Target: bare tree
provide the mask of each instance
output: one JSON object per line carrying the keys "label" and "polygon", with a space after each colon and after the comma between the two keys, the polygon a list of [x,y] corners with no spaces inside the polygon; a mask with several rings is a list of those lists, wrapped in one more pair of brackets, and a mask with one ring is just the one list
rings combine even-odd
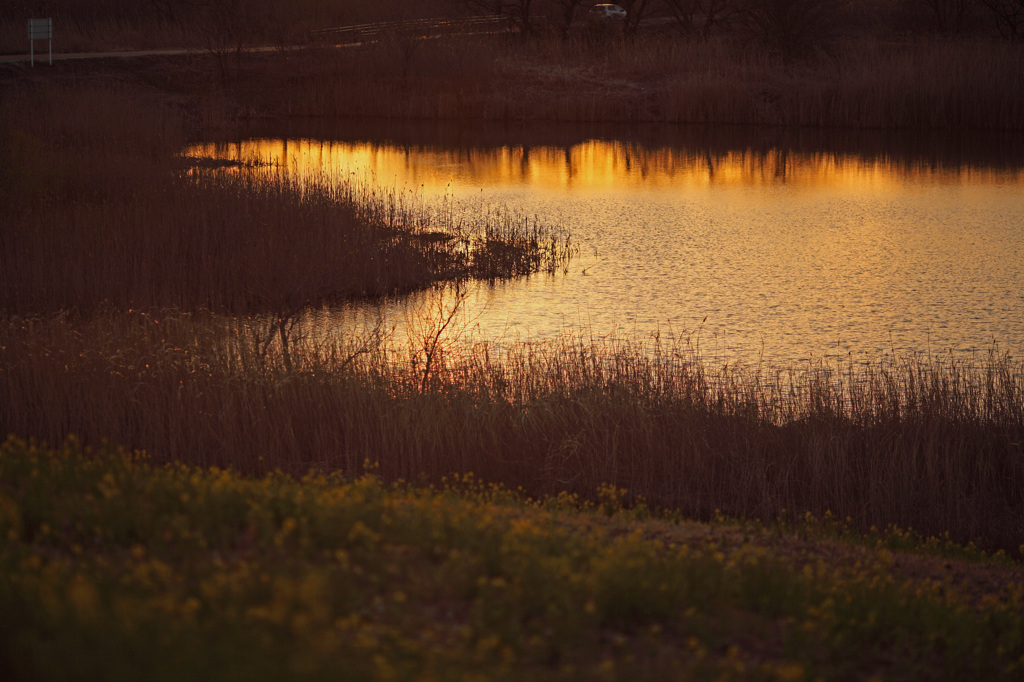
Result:
{"label": "bare tree", "polygon": [[198,29],[205,47],[215,59],[222,83],[229,79],[229,68],[232,56],[236,72],[240,67],[241,54],[248,48],[254,46],[260,36],[259,20],[255,10],[243,0],[206,0],[201,7],[201,18]]}
{"label": "bare tree", "polygon": [[507,18],[522,34],[529,34],[533,32],[535,27],[534,6],[534,0],[463,0],[464,5],[474,12],[491,15],[499,15]]}
{"label": "bare tree", "polygon": [[696,8],[697,0],[663,0],[663,3],[675,20],[677,25],[682,33],[686,35],[690,35],[694,32],[696,24]]}
{"label": "bare tree", "polygon": [[735,0],[661,0],[672,15],[684,33],[689,34],[698,31],[705,37],[713,30],[726,22],[737,9]]}
{"label": "bare tree", "polygon": [[533,0],[509,0],[506,11],[513,24],[518,27],[521,33],[529,35],[533,33],[535,29],[533,11]]}
{"label": "bare tree", "polygon": [[1003,36],[1011,40],[1024,39],[1024,0],[980,0],[981,4],[989,9],[996,21],[998,29]]}
{"label": "bare tree", "polygon": [[705,35],[715,28],[727,23],[730,17],[736,13],[737,9],[735,0],[694,0],[700,16],[703,21],[702,32]]}
{"label": "bare tree", "polygon": [[814,47],[825,44],[836,37],[837,30],[848,4],[846,0],[741,0],[739,15],[747,31],[770,50],[787,58]]}
{"label": "bare tree", "polygon": [[437,294],[432,305],[421,313],[421,317],[408,320],[409,342],[409,354],[414,371],[419,375],[420,391],[426,393],[430,389],[439,385],[439,372],[444,369],[444,359],[452,344],[464,336],[471,321],[466,320],[463,309],[468,298],[468,290],[464,282],[458,281],[450,286],[451,297],[448,296],[448,288],[441,289]]}
{"label": "bare tree", "polygon": [[555,7],[557,16],[556,25],[561,32],[563,37],[568,35],[576,16],[578,9],[585,4],[588,4],[588,0],[555,0]]}
{"label": "bare tree", "polygon": [[930,10],[934,17],[938,30],[942,32],[955,35],[960,33],[963,27],[964,20],[971,7],[975,4],[975,0],[921,0]]}
{"label": "bare tree", "polygon": [[636,32],[641,21],[651,9],[653,4],[648,0],[620,0],[620,3],[627,12],[627,16],[624,28],[624,32],[628,35]]}

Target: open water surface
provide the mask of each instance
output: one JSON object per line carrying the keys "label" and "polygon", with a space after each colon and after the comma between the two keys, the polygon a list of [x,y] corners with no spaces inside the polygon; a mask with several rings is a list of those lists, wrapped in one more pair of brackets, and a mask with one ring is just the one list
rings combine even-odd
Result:
{"label": "open water surface", "polygon": [[[685,129],[548,128],[543,130],[367,127],[350,124],[343,131],[307,129],[258,134],[251,139],[196,146],[190,155],[269,162],[276,172],[358,179],[408,192],[424,203],[445,203],[471,213],[503,206],[570,232],[580,251],[566,272],[495,284],[471,283],[462,318],[467,336],[489,340],[545,340],[575,330],[594,337],[699,339],[704,356],[787,365],[817,358],[985,352],[993,347],[1019,355],[1024,349],[1024,141],[1015,137]],[[438,291],[321,312],[322,325],[364,324],[380,316],[401,335],[411,322],[437,308]]]}

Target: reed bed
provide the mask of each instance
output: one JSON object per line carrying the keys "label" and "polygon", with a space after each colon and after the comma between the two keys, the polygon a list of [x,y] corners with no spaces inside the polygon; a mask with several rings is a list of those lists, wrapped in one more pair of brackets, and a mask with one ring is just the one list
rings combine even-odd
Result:
{"label": "reed bed", "polygon": [[0,310],[18,312],[89,308],[101,303],[138,308],[173,306],[245,312],[286,311],[334,300],[412,290],[440,281],[470,277],[496,279],[562,267],[573,250],[566,237],[510,210],[492,210],[468,214],[451,205],[432,206],[403,190],[324,178],[293,181],[248,163],[219,169],[211,160],[179,158],[185,139],[183,115],[144,95],[113,87],[86,88],[54,86],[17,90],[0,105],[0,158],[4,158],[0,196],[5,222],[0,241]]}
{"label": "reed bed", "polygon": [[1019,360],[996,353],[973,362],[951,358],[909,359],[862,365],[789,368],[711,366],[692,348],[634,341],[604,344],[577,337],[540,345],[442,347],[392,343],[380,332],[359,338],[327,338],[295,323],[282,332],[281,320],[172,313],[111,312],[88,320],[61,316],[8,319],[0,332],[0,430],[57,444],[73,432],[89,442],[107,439],[149,451],[157,459],[257,473],[277,468],[297,473],[312,469],[357,475],[371,461],[386,479],[439,481],[444,476],[469,472],[537,496],[567,492],[592,497],[602,484],[624,489],[654,505],[704,519],[716,514],[767,519],[827,511],[861,529],[897,525],[986,547],[1017,550],[1024,540],[1024,368]]}
{"label": "reed bed", "polygon": [[[250,55],[228,45],[210,46],[197,58],[142,60],[130,69],[147,85],[190,98],[194,119],[207,127],[231,131],[246,119],[283,116],[514,121],[640,122],[947,130],[1024,130],[1024,43],[988,39],[910,35],[898,39],[852,34],[787,59],[727,31],[704,38],[662,32],[633,37],[541,34],[528,38],[515,35],[468,36],[421,40],[390,35],[358,48],[307,43],[302,49]],[[109,74],[110,66],[68,65],[58,70]]]}
{"label": "reed bed", "polygon": [[[174,8],[172,3],[107,2],[107,12],[61,7],[57,21],[62,43],[70,49],[186,45],[206,51],[200,58],[140,68],[147,82],[207,98],[208,116],[219,121],[225,97],[250,115],[381,116],[406,119],[626,121],[885,128],[980,129],[1024,130],[1024,43],[999,40],[990,19],[959,36],[932,32],[929,2],[901,4],[918,17],[908,23],[888,3],[847,5],[856,17],[838,13],[798,40],[751,34],[749,24],[725,22],[709,32],[681,32],[654,23],[635,35],[587,30],[581,25],[566,33],[554,30],[425,40],[388,30],[361,47],[336,48],[310,39],[310,30],[354,22],[421,16],[460,16],[458,3],[396,1],[358,8],[349,3],[298,3],[284,11],[274,3],[213,2],[200,7]],[[25,45],[23,17],[0,17],[0,50]],[[243,50],[256,45],[289,47],[275,54],[246,55]]]}
{"label": "reed bed", "polygon": [[232,99],[258,115],[344,116],[419,119],[534,121],[598,121],[809,126],[864,128],[1024,130],[1024,62],[1021,43],[919,38],[895,42],[866,39],[846,40],[790,62],[726,36],[704,39],[652,34],[636,40],[539,37],[529,40],[506,37],[432,41],[413,44],[385,42],[359,50],[310,49],[293,55],[256,58],[239,63],[224,87]]}

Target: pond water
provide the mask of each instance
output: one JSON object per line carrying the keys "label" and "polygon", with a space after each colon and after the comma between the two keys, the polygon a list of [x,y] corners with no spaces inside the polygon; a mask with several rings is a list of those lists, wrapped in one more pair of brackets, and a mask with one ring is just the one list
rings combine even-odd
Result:
{"label": "pond water", "polygon": [[[295,176],[324,173],[336,178],[357,177],[414,194],[425,203],[446,201],[472,211],[484,206],[504,206],[568,230],[580,251],[566,272],[495,284],[472,283],[462,310],[465,332],[475,338],[541,340],[580,330],[588,336],[700,338],[702,354],[726,359],[790,364],[817,358],[877,358],[891,354],[982,353],[994,347],[1017,354],[1024,349],[1024,143],[1018,138],[844,134],[819,132],[682,129],[580,129],[456,131],[427,128],[392,131],[350,125],[344,133],[304,130],[194,147],[189,154],[229,159],[259,159]],[[438,291],[321,313],[322,325],[361,325],[380,315],[399,330],[437,305]]]}

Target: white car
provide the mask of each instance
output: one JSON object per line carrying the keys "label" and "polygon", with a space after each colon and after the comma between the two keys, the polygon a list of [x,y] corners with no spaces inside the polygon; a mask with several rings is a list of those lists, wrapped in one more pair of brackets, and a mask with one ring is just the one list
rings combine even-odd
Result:
{"label": "white car", "polygon": [[612,4],[596,4],[591,9],[589,13],[589,19],[597,21],[620,20],[626,20],[627,13],[622,7]]}

